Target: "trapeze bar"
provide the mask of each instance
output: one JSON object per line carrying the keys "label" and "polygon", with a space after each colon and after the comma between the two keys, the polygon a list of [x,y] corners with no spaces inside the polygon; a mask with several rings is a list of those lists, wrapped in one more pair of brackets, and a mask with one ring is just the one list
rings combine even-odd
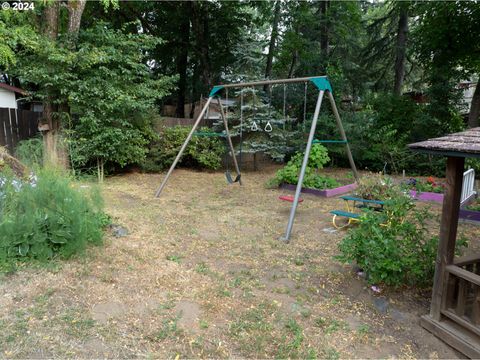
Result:
{"label": "trapeze bar", "polygon": [[193,134],[194,136],[205,137],[224,137],[227,135],[223,134],[210,132],[194,132]]}

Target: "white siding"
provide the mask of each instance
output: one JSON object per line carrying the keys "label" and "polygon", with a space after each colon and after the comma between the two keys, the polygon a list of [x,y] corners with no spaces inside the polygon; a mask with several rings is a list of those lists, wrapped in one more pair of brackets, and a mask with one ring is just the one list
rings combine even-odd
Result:
{"label": "white siding", "polygon": [[1,88],[0,89],[0,108],[12,108],[17,109],[17,104],[15,94],[14,92]]}

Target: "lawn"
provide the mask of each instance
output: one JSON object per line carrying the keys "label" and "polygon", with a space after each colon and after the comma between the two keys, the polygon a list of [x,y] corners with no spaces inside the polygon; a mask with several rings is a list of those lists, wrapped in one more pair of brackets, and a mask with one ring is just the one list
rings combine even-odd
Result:
{"label": "lawn", "polygon": [[[66,262],[55,262],[47,267],[28,267],[0,278],[0,342],[1,356],[9,358],[54,357],[96,358],[103,357],[130,358],[156,357],[163,358],[227,358],[381,358],[457,358],[456,352],[419,326],[419,316],[428,312],[430,290],[385,290],[380,294],[374,294],[349,266],[342,265],[333,259],[344,231],[332,231],[330,210],[343,207],[342,200],[319,198],[308,194],[299,206],[291,243],[286,244],[276,240],[285,230],[290,204],[277,200],[282,191],[264,189],[264,182],[275,173],[273,168],[264,171],[244,174],[244,186],[226,185],[223,174],[177,170],[159,199],[154,199],[153,194],[164,175],[130,174],[108,178],[103,186],[106,208],[114,222],[127,228],[130,234],[118,238],[109,233],[104,247],[90,248],[85,256]],[[460,229],[478,239],[478,229],[471,225],[461,224]]]}

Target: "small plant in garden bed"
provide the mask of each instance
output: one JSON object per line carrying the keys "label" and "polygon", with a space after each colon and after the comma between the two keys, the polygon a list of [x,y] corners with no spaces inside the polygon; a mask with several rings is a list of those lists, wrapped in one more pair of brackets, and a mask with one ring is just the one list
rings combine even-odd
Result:
{"label": "small plant in garden bed", "polygon": [[[327,149],[318,143],[312,146],[307,167],[305,173],[303,184],[303,187],[322,190],[335,188],[341,185],[338,181],[330,177],[318,173],[318,169],[323,169],[324,165],[330,161]],[[274,178],[269,180],[266,186],[270,188],[274,188],[279,186],[282,184],[290,184],[297,185],[304,154],[304,153],[298,151],[282,169],[278,170]]]}
{"label": "small plant in garden bed", "polygon": [[424,192],[443,193],[445,189],[445,185],[432,177],[428,177],[426,180],[411,178],[404,184],[408,189],[417,191],[418,192]]}
{"label": "small plant in garden bed", "polygon": [[384,201],[396,197],[400,196],[403,194],[399,186],[395,185],[393,179],[380,173],[376,174],[370,174],[362,176],[358,182],[358,185],[354,192],[354,195],[361,198],[371,200],[380,200]]}

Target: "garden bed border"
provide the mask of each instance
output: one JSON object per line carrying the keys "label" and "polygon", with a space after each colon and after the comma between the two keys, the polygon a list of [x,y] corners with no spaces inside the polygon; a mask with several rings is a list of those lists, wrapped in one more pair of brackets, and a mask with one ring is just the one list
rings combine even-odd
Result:
{"label": "garden bed border", "polygon": [[[317,196],[323,197],[327,197],[327,198],[347,193],[357,188],[357,183],[351,183],[353,184],[344,185],[336,188],[323,190],[307,188],[302,188],[301,192],[311,194]],[[282,184],[281,187],[283,189],[294,191],[296,190],[296,185],[288,184]]]}
{"label": "garden bed border", "polygon": [[415,190],[410,190],[410,193],[411,197],[417,200],[424,201],[430,201],[439,203],[443,203],[444,194],[443,193],[425,192],[419,192]]}

